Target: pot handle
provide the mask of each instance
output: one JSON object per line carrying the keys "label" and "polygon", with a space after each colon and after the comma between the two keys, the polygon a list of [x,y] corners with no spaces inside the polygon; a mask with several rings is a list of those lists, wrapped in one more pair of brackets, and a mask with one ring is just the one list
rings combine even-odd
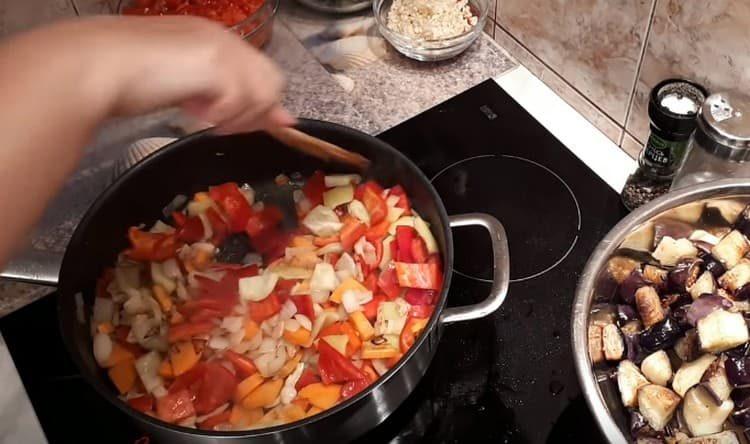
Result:
{"label": "pot handle", "polygon": [[493,270],[493,283],[488,297],[482,302],[471,305],[444,309],[440,317],[440,323],[445,324],[481,318],[489,315],[496,311],[503,303],[508,291],[510,277],[508,240],[503,225],[493,216],[481,213],[471,213],[449,217],[450,227],[475,226],[482,226],[489,232],[491,239],[494,263]]}

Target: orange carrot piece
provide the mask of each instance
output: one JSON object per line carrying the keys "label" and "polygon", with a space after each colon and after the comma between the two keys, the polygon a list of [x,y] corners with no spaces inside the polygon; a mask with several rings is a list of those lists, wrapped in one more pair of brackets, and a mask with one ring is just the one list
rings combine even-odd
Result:
{"label": "orange carrot piece", "polygon": [[326,246],[327,245],[333,243],[339,242],[339,236],[337,235],[332,235],[334,236],[324,237],[315,237],[313,241],[314,245],[320,247]]}
{"label": "orange carrot piece", "polygon": [[306,411],[299,406],[293,403],[285,406],[281,409],[280,416],[288,422],[293,422],[302,419],[306,416]]}
{"label": "orange carrot piece", "polygon": [[292,401],[292,404],[296,404],[297,405],[305,411],[307,411],[310,406],[310,402],[306,399],[300,398],[298,397]]}
{"label": "orange carrot piece", "polygon": [[157,301],[164,312],[169,312],[171,309],[173,304],[171,299],[165,288],[158,284],[153,286],[152,290]]}
{"label": "orange carrot piece", "polygon": [[324,410],[318,407],[314,406],[307,411],[306,416],[307,417],[313,416],[323,411]]}
{"label": "orange carrot piece", "polygon": [[324,410],[329,408],[336,404],[340,398],[341,392],[341,385],[333,384],[325,385],[321,383],[314,383],[306,386],[298,392],[298,396],[308,400],[314,406]]}
{"label": "orange carrot piece", "polygon": [[244,407],[248,409],[262,407],[267,407],[273,404],[279,395],[283,385],[284,381],[283,379],[274,379],[266,382],[261,385],[244,398],[242,402]]}
{"label": "orange carrot piece", "polygon": [[137,375],[133,360],[127,360],[119,363],[109,369],[108,374],[113,383],[121,394],[124,394],[130,391],[133,387],[135,383]]}
{"label": "orange carrot piece", "polygon": [[248,427],[259,421],[264,415],[262,408],[248,409],[244,408],[241,404],[234,404],[228,421],[233,425],[240,427]]}
{"label": "orange carrot piece", "polygon": [[259,330],[259,326],[256,322],[251,319],[247,318],[245,324],[245,339],[248,340],[252,339],[255,336]]}
{"label": "orange carrot piece", "polygon": [[284,365],[278,372],[278,377],[285,378],[293,372],[297,366],[301,359],[303,353],[298,352],[295,356],[288,360]]}
{"label": "orange carrot piece", "polygon": [[169,354],[169,359],[175,376],[179,376],[187,372],[197,364],[201,356],[196,352],[192,342],[190,341],[183,341],[174,344],[170,347]]}
{"label": "orange carrot piece", "polygon": [[170,359],[163,359],[158,372],[160,376],[164,377],[165,378],[174,378],[175,376],[172,366],[169,360]]}
{"label": "orange carrot piece", "polygon": [[296,248],[314,248],[315,246],[312,236],[307,236],[301,235],[299,236],[294,236],[291,241],[291,247]]}
{"label": "orange carrot piece", "polygon": [[129,350],[118,343],[113,341],[113,346],[112,351],[109,357],[106,361],[103,366],[105,368],[111,368],[122,362],[135,359],[135,355]]}
{"label": "orange carrot piece", "polygon": [[256,373],[246,378],[238,384],[235,394],[234,398],[237,403],[241,402],[248,395],[254,390],[264,383],[264,378],[258,373]]}
{"label": "orange carrot piece", "polygon": [[97,331],[100,333],[107,334],[113,333],[115,329],[113,325],[109,322],[102,322],[104,323],[100,323],[97,327]]}
{"label": "orange carrot piece", "polygon": [[294,331],[285,330],[283,334],[284,339],[291,344],[301,346],[307,343],[310,337],[311,332],[308,330],[301,327]]}

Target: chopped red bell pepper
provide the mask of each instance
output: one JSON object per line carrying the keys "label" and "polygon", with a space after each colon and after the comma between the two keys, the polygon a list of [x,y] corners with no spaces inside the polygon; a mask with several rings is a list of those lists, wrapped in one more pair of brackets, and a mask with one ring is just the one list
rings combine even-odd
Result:
{"label": "chopped red bell pepper", "polygon": [[267,298],[259,302],[249,302],[247,305],[249,314],[252,320],[259,323],[273,316],[281,310],[281,304],[278,297],[275,293],[271,293]]}
{"label": "chopped red bell pepper", "polygon": [[200,386],[195,395],[194,407],[197,414],[201,415],[209,413],[221,405],[231,400],[235,392],[238,382],[234,375],[225,367],[215,362],[204,362],[205,370]]}
{"label": "chopped red bell pepper", "polygon": [[414,262],[419,263],[424,263],[428,261],[429,255],[426,245],[424,241],[421,237],[418,236],[412,240],[411,245],[411,255]]}
{"label": "chopped red bell pepper", "polygon": [[208,208],[205,213],[213,232],[213,235],[211,241],[214,245],[220,245],[229,234],[229,228],[225,222],[214,208]]}
{"label": "chopped red bell pepper", "polygon": [[175,393],[184,390],[188,390],[192,395],[191,400],[193,399],[195,394],[201,385],[206,371],[205,363],[198,363],[188,371],[177,377],[169,387],[168,390],[169,393]]}
{"label": "chopped red bell pepper", "polygon": [[395,269],[398,281],[398,285],[403,287],[439,290],[442,284],[442,277],[439,265],[432,263],[416,264],[400,262],[395,262]]}
{"label": "chopped red bell pepper", "polygon": [[315,319],[315,316],[312,299],[310,295],[300,295],[296,296],[291,296],[290,298],[295,305],[297,309],[297,313],[308,317],[311,321]]}
{"label": "chopped red bell pepper", "polygon": [[196,411],[193,403],[191,399],[192,397],[188,390],[184,389],[174,393],[169,393],[156,401],[156,413],[159,418],[167,422],[174,423],[191,416],[195,415]]}
{"label": "chopped red bell pepper", "polygon": [[398,196],[400,200],[396,203],[396,207],[404,209],[403,215],[407,215],[411,214],[411,205],[408,197],[405,191],[401,185],[396,185],[390,189],[389,196]]}
{"label": "chopped red bell pepper", "polygon": [[212,200],[216,202],[223,211],[227,218],[228,222],[228,227],[231,233],[238,233],[244,231],[249,219],[253,214],[252,208],[236,183],[232,182],[227,183],[209,188],[209,194]]}
{"label": "chopped red bell pepper", "polygon": [[357,188],[362,188],[362,195],[361,199],[369,213],[371,225],[376,225],[386,218],[388,211],[387,203],[382,196],[382,188],[373,182],[368,182]]}
{"label": "chopped red bell pepper", "polygon": [[378,277],[376,273],[377,272],[370,272],[372,273],[368,274],[363,283],[364,286],[374,294],[377,290],[377,281]]}
{"label": "chopped red bell pepper", "polygon": [[407,302],[413,306],[427,305],[434,304],[437,292],[433,290],[422,289],[416,288],[409,288],[406,292],[404,298]]}
{"label": "chopped red bell pepper", "polygon": [[355,190],[354,197],[358,200],[363,201],[365,192],[365,190],[369,188],[373,191],[378,195],[382,196],[384,191],[383,187],[376,182],[371,180],[361,184],[357,186]]}
{"label": "chopped red bell pepper", "polygon": [[215,426],[220,425],[218,424],[228,423],[230,419],[232,411],[231,409],[227,409],[227,410],[207,418],[202,422],[198,424],[198,428],[205,430],[214,430]]}
{"label": "chopped red bell pepper", "polygon": [[401,289],[399,286],[399,282],[397,278],[396,271],[394,268],[388,268],[382,271],[377,281],[378,286],[389,299],[393,299],[400,295]]}
{"label": "chopped red bell pepper", "polygon": [[268,205],[261,211],[253,213],[249,218],[244,229],[251,238],[252,238],[262,235],[267,231],[276,227],[283,219],[283,214],[277,206]]}
{"label": "chopped red bell pepper", "polygon": [[383,219],[380,223],[372,225],[365,234],[365,238],[370,242],[381,242],[383,238],[387,235],[390,223],[387,219]]}
{"label": "chopped red bell pepper", "polygon": [[341,394],[342,401],[350,398],[357,394],[369,386],[370,382],[367,378],[346,382],[342,387]]}
{"label": "chopped red bell pepper", "polygon": [[367,230],[367,226],[359,221],[352,217],[347,220],[341,230],[340,235],[340,241],[344,251],[351,251],[354,245],[360,238],[366,234]]}
{"label": "chopped red bell pepper", "polygon": [[414,258],[412,254],[412,242],[419,237],[414,228],[407,226],[398,226],[396,230],[396,235],[395,242],[397,245],[397,253],[394,257],[395,261],[412,263],[410,262],[414,262]]}
{"label": "chopped red bell pepper", "polygon": [[430,318],[434,310],[434,305],[412,305],[410,311],[409,316],[417,318]]}
{"label": "chopped red bell pepper", "polygon": [[382,294],[376,294],[371,301],[364,305],[363,310],[364,315],[368,320],[372,322],[376,319],[377,315],[377,310],[380,303],[386,301],[387,297]]}
{"label": "chopped red bell pepper", "polygon": [[162,262],[176,256],[176,252],[180,245],[174,233],[169,234],[165,233],[152,233],[140,230],[135,227],[130,227],[128,235],[132,247],[126,251],[126,255],[131,259],[138,261],[151,261]]}
{"label": "chopped red bell pepper", "polygon": [[319,358],[318,363],[318,367],[323,383],[327,384],[345,382],[361,379],[365,379],[366,375],[359,369],[346,357],[340,353],[324,340],[320,340],[318,344]]}
{"label": "chopped red bell pepper", "polygon": [[127,402],[129,406],[138,411],[144,413],[153,411],[154,405],[154,398],[150,395],[144,395],[129,399]]}
{"label": "chopped red bell pepper", "polygon": [[320,377],[313,372],[313,371],[308,368],[306,368],[303,372],[294,388],[298,391],[306,386],[311,384],[320,382]]}
{"label": "chopped red bell pepper", "polygon": [[417,337],[427,324],[430,319],[424,318],[416,318],[410,317],[407,321],[401,333],[399,342],[401,351],[402,353],[406,353],[413,345]]}
{"label": "chopped red bell pepper", "polygon": [[196,335],[208,333],[216,327],[215,323],[211,321],[202,321],[200,322],[188,322],[172,325],[169,327],[168,340],[171,343],[177,342],[191,338]]}
{"label": "chopped red bell pepper", "polygon": [[323,203],[323,194],[326,190],[324,178],[325,178],[325,174],[320,170],[314,172],[312,176],[308,179],[303,188],[303,193],[310,202],[312,208]]}
{"label": "chopped red bell pepper", "polygon": [[204,233],[204,228],[200,218],[196,216],[188,217],[179,212],[173,212],[172,216],[175,222],[177,229],[177,237],[184,242],[191,243],[197,242],[203,239]]}
{"label": "chopped red bell pepper", "polygon": [[235,352],[231,350],[225,350],[224,355],[227,359],[232,364],[235,369],[237,374],[243,378],[243,379],[255,373],[257,369],[251,359],[245,356]]}

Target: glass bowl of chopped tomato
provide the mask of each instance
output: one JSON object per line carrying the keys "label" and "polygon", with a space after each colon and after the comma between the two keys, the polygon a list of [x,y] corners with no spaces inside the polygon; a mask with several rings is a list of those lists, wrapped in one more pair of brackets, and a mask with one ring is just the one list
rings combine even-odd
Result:
{"label": "glass bowl of chopped tomato", "polygon": [[264,46],[271,37],[274,18],[278,10],[279,0],[121,0],[118,9],[119,13],[125,15],[157,16],[162,15],[187,15],[204,17],[222,23],[234,32],[258,48]]}

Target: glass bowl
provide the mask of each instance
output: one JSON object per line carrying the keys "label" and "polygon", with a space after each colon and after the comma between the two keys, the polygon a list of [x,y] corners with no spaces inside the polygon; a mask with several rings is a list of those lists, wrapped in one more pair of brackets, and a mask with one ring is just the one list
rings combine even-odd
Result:
{"label": "glass bowl", "polygon": [[469,6],[472,12],[477,18],[477,22],[470,30],[451,38],[431,40],[417,40],[392,30],[387,26],[388,14],[394,0],[374,0],[373,5],[374,14],[380,32],[387,41],[398,51],[409,58],[420,61],[438,61],[454,57],[466,50],[479,36],[483,30],[489,12],[490,0],[469,0]]}
{"label": "glass bowl", "polygon": [[371,7],[372,0],[298,0],[298,2],[305,6],[318,11],[327,13],[346,14],[360,11]]}
{"label": "glass bowl", "polygon": [[[272,35],[273,27],[273,23],[279,7],[280,0],[265,0],[261,7],[255,12],[243,20],[228,28],[234,32],[254,46],[260,48],[266,44]],[[131,5],[134,0],[120,0],[117,10],[119,14],[123,14],[123,9]]]}

